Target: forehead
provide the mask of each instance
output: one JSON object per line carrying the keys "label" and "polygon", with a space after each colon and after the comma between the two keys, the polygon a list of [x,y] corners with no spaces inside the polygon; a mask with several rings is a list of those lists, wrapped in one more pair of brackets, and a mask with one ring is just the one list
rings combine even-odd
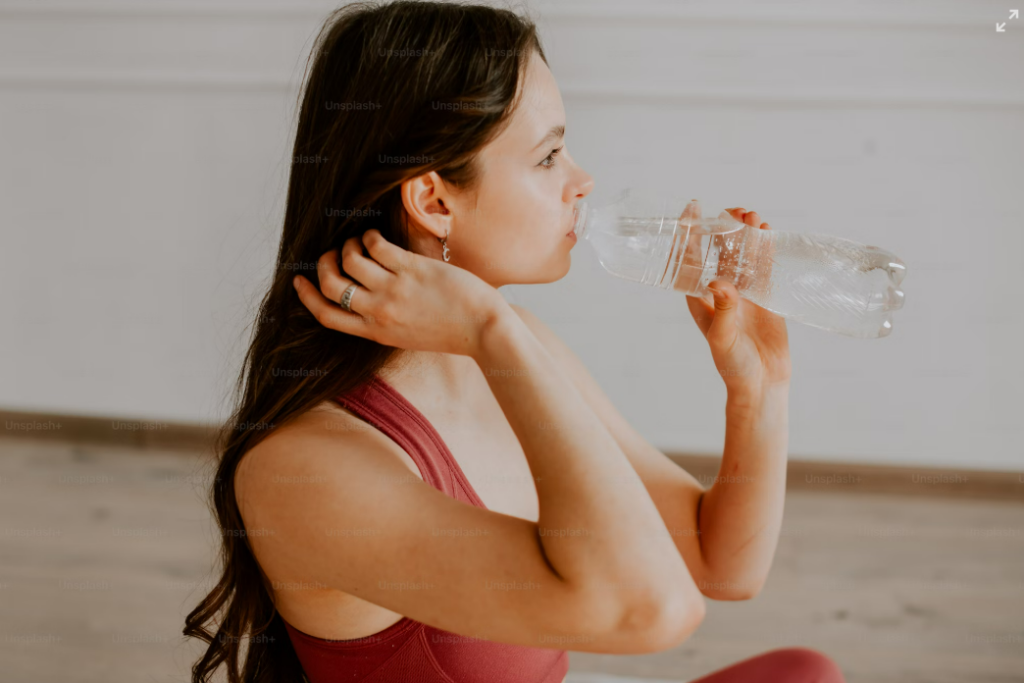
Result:
{"label": "forehead", "polygon": [[496,138],[491,146],[502,152],[524,154],[531,152],[552,127],[565,122],[564,108],[554,76],[541,58],[536,53],[532,53],[521,85],[522,89],[521,98],[506,129]]}

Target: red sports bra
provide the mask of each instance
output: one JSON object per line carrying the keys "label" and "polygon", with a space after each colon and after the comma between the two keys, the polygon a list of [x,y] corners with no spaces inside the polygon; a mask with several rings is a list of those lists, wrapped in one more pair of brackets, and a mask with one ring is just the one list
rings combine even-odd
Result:
{"label": "red sports bra", "polygon": [[[285,622],[291,641],[310,683],[521,683],[562,683],[568,668],[568,653],[564,650],[509,645],[455,634],[404,617],[393,625],[375,634],[349,640],[328,640],[305,634]],[[437,432],[423,414],[383,379],[375,377],[369,383],[334,400],[387,435],[405,450],[416,463],[425,481],[455,499],[486,508]]]}

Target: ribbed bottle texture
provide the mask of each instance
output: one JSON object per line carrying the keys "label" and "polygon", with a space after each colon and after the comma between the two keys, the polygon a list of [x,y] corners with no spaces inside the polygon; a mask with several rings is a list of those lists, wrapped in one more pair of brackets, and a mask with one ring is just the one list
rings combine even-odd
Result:
{"label": "ribbed bottle texture", "polygon": [[906,274],[906,264],[891,252],[838,237],[754,228],[736,220],[726,212],[706,219],[691,207],[629,189],[605,207],[591,207],[579,202],[575,232],[594,247],[603,269],[619,278],[703,297],[709,283],[719,278],[731,281],[743,297],[790,320],[852,337],[873,338],[888,336],[892,329],[892,314],[903,306],[904,294],[900,286]]}

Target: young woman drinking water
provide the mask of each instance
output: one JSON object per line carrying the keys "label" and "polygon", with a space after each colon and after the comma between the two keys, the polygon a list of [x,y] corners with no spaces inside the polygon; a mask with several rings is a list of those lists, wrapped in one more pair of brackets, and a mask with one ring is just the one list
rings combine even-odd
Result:
{"label": "young woman drinking water", "polygon": [[[239,384],[239,405],[223,433],[212,501],[223,535],[221,580],[188,617],[184,633],[209,643],[193,670],[193,683],[209,680],[223,664],[229,681],[558,683],[566,678],[568,651],[633,654],[662,651],[686,641],[702,623],[706,599],[741,600],[756,595],[766,579],[778,539],[784,498],[790,364],[784,320],[739,298],[734,287],[722,280],[715,302],[691,298],[687,302],[728,390],[723,477],[707,490],[631,428],[570,349],[530,311],[508,304],[496,289],[507,284],[555,282],[569,271],[574,208],[594,181],[568,154],[564,106],[532,23],[508,10],[448,3],[396,2],[348,5],[330,16],[314,47],[301,101],[277,271],[262,304]],[[701,678],[702,682],[834,683],[843,679],[833,660],[808,648],[777,649]],[[768,230],[756,213],[737,208],[734,217]]]}

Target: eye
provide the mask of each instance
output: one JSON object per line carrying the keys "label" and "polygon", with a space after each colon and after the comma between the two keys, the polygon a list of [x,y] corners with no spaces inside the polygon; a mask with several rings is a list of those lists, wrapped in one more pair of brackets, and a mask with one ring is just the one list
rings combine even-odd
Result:
{"label": "eye", "polygon": [[550,154],[539,164],[546,168],[550,168],[554,166],[555,161],[554,157],[563,149],[564,145],[563,146],[552,150]]}

